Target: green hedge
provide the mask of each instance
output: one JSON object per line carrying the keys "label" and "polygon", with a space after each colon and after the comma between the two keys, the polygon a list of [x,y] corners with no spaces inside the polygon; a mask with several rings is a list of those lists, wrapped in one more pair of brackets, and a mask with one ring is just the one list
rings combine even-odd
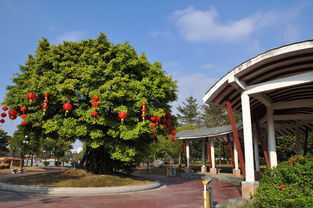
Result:
{"label": "green hedge", "polygon": [[288,161],[279,163],[276,168],[272,169],[267,169],[263,172],[262,177],[260,181],[260,185],[257,190],[255,197],[255,202],[256,207],[261,208],[313,208],[313,157],[294,156]]}

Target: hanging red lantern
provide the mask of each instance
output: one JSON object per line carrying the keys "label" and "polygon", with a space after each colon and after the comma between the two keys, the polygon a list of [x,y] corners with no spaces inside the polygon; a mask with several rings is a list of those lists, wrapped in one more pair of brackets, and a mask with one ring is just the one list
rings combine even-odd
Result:
{"label": "hanging red lantern", "polygon": [[49,96],[49,94],[47,93],[44,94],[45,99],[47,99]]}
{"label": "hanging red lantern", "polygon": [[47,107],[49,106],[45,105],[41,107],[43,108],[43,110],[45,111],[49,108]]}
{"label": "hanging red lantern", "polygon": [[173,124],[171,123],[167,123],[167,126],[171,126]]}
{"label": "hanging red lantern", "polygon": [[20,111],[24,113],[25,113],[27,109],[24,105],[23,107],[20,107]]}
{"label": "hanging red lantern", "polygon": [[150,119],[152,121],[156,121],[156,117],[155,116],[151,116]]}
{"label": "hanging red lantern", "polygon": [[165,123],[167,122],[167,119],[166,118],[162,118],[162,122]]}
{"label": "hanging red lantern", "polygon": [[152,134],[156,134],[158,132],[156,130],[152,130],[151,132]]}
{"label": "hanging red lantern", "polygon": [[93,96],[93,98],[92,98],[95,102],[99,100],[99,97],[97,96]]}
{"label": "hanging red lantern", "polygon": [[23,126],[27,126],[29,124],[25,121],[21,121],[23,122],[21,123]]}
{"label": "hanging red lantern", "polygon": [[176,126],[175,128],[174,126],[170,129],[175,130],[176,130]]}
{"label": "hanging red lantern", "polygon": [[141,116],[144,120],[146,116],[146,114],[143,114]]}
{"label": "hanging red lantern", "polygon": [[171,135],[172,133],[172,131],[168,131],[168,135]]}
{"label": "hanging red lantern", "polygon": [[27,97],[27,98],[30,102],[30,103],[36,98],[36,94],[35,94],[31,92],[29,93],[28,93],[26,97]]}
{"label": "hanging red lantern", "polygon": [[146,106],[146,103],[141,103],[142,106]]}
{"label": "hanging red lantern", "polygon": [[171,133],[173,137],[177,135],[175,134],[177,133],[173,132]]}
{"label": "hanging red lantern", "polygon": [[152,123],[149,125],[153,128],[156,127],[156,123]]}
{"label": "hanging red lantern", "polygon": [[97,102],[93,102],[92,105],[94,107],[98,107],[99,105],[99,103]]}
{"label": "hanging red lantern", "polygon": [[46,99],[45,98],[43,102],[46,104],[48,104],[50,102]]}
{"label": "hanging red lantern", "polygon": [[124,119],[128,118],[127,117],[127,113],[125,112],[120,112],[119,111],[118,116],[121,120],[122,124],[123,124]]}
{"label": "hanging red lantern", "polygon": [[177,140],[174,138],[172,138],[172,142],[176,142]]}
{"label": "hanging red lantern", "polygon": [[3,111],[7,111],[8,109],[9,108],[5,106],[3,107],[2,108]]}
{"label": "hanging red lantern", "polygon": [[6,117],[8,115],[4,112],[2,113],[1,114],[2,117]]}
{"label": "hanging red lantern", "polygon": [[165,129],[167,128],[167,125],[163,125],[162,128]]}
{"label": "hanging red lantern", "polygon": [[5,121],[6,120],[2,119],[1,118],[0,123],[4,123]]}
{"label": "hanging red lantern", "polygon": [[67,114],[71,109],[72,111],[72,104],[68,103],[64,103],[66,104],[63,104],[63,108],[65,111],[65,115],[67,115]]}
{"label": "hanging red lantern", "polygon": [[146,108],[142,108],[141,110],[142,112],[146,112]]}
{"label": "hanging red lantern", "polygon": [[98,112],[96,111],[94,111],[90,114],[94,117],[96,117],[98,114]]}
{"label": "hanging red lantern", "polygon": [[16,110],[9,110],[8,115],[9,113],[9,118],[13,120],[16,119],[17,115],[18,114]]}
{"label": "hanging red lantern", "polygon": [[161,118],[160,117],[156,117],[156,121],[157,123],[161,122]]}
{"label": "hanging red lantern", "polygon": [[22,114],[21,117],[22,119],[26,119],[27,117],[27,115],[26,114]]}
{"label": "hanging red lantern", "polygon": [[168,112],[167,115],[168,117],[172,117],[172,114]]}
{"label": "hanging red lantern", "polygon": [[169,122],[173,121],[171,119],[167,119],[168,123]]}

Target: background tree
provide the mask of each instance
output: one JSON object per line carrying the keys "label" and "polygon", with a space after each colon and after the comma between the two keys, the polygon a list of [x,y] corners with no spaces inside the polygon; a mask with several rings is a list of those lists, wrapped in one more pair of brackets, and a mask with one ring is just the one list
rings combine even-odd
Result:
{"label": "background tree", "polygon": [[209,128],[227,125],[229,124],[229,120],[225,107],[212,105],[206,104],[205,104],[201,106],[201,112],[200,117],[202,125]]}
{"label": "background tree", "polygon": [[196,126],[199,125],[199,107],[196,98],[192,97],[194,96],[191,96],[187,97],[185,102],[182,103],[182,106],[178,105],[177,109],[179,113],[177,115],[178,121],[183,125],[192,125]]}
{"label": "background tree", "polygon": [[[40,40],[34,55],[30,55],[24,66],[20,67],[20,71],[13,79],[13,85],[7,87],[8,91],[4,103],[12,109],[18,109],[22,106],[27,106],[27,121],[28,125],[24,128],[25,132],[37,132],[44,138],[48,137],[66,142],[74,142],[77,138],[86,144],[85,153],[81,161],[81,167],[95,173],[110,173],[122,169],[126,169],[144,157],[143,153],[151,141],[151,129],[149,120],[141,121],[141,103],[147,103],[147,115],[163,117],[170,109],[169,103],[176,100],[176,83],[161,68],[161,63],[150,64],[144,53],[138,56],[134,49],[127,43],[115,45],[107,40],[106,34],[101,33],[97,39],[91,39],[78,42],[67,42],[57,45],[50,45],[47,39]],[[49,93],[48,109],[44,115],[42,108],[45,93]],[[30,92],[37,93],[37,98],[31,104],[24,96]],[[74,108],[66,114],[62,107],[63,103],[71,103]],[[119,112],[125,112],[129,115],[123,124],[117,116]],[[93,96],[99,96],[98,107],[91,107]],[[91,116],[95,110],[98,116]],[[158,133],[163,132],[158,128]]]}
{"label": "background tree", "polygon": [[5,130],[0,129],[0,155],[4,155],[3,156],[7,155],[9,150],[8,149],[8,141],[10,138],[11,137],[7,135],[7,132],[3,131]]}

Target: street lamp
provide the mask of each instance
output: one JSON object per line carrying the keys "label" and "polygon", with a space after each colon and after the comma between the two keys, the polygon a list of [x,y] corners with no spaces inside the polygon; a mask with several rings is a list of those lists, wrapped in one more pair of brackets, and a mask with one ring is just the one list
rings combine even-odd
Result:
{"label": "street lamp", "polygon": [[23,172],[24,162],[24,158],[26,146],[27,143],[28,145],[28,139],[27,141],[28,135],[26,135],[25,138],[22,143],[23,143],[22,157],[20,158],[22,159],[21,163],[21,167],[20,170],[21,168],[20,172]]}

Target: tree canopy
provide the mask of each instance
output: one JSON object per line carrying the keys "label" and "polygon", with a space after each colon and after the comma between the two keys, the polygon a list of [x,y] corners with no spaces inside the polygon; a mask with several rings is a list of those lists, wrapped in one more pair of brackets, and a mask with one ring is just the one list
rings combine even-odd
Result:
{"label": "tree canopy", "polygon": [[[36,132],[42,136],[72,142],[79,138],[88,146],[84,160],[84,168],[94,172],[113,172],[112,160],[120,164],[130,163],[141,157],[145,150],[145,146],[149,144],[151,133],[150,122],[146,119],[142,122],[141,113],[141,105],[145,102],[148,116],[164,117],[171,109],[169,103],[176,100],[176,82],[172,80],[162,68],[159,62],[150,64],[144,53],[138,56],[135,50],[127,43],[116,45],[108,41],[105,34],[101,33],[96,39],[84,40],[80,42],[67,42],[57,45],[51,45],[45,37],[39,41],[38,47],[33,55],[29,55],[25,65],[20,67],[20,71],[13,79],[13,85],[7,87],[8,91],[4,103],[12,109],[18,110],[23,106],[27,107],[25,121],[27,125],[23,127],[25,132]],[[119,111],[127,113],[127,117],[122,124],[118,116]],[[26,94],[32,92],[38,97],[31,102],[26,98]],[[70,103],[73,107],[67,114],[62,107],[66,103]],[[92,97],[98,97],[97,105],[93,105]],[[45,99],[46,109],[45,114],[42,108]],[[101,158],[91,159],[100,153]],[[159,127],[158,134],[162,131]]]}

